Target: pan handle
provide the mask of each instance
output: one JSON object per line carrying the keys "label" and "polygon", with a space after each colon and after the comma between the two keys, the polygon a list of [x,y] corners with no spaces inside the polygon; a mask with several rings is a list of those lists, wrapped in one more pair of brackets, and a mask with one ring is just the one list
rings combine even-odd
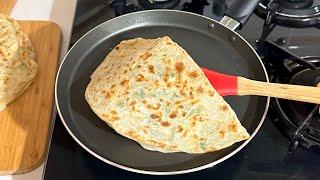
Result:
{"label": "pan handle", "polygon": [[220,23],[221,23],[229,28],[233,30],[240,29],[243,27],[250,17],[257,6],[259,4],[260,0],[236,0],[227,10],[224,16],[221,20]]}

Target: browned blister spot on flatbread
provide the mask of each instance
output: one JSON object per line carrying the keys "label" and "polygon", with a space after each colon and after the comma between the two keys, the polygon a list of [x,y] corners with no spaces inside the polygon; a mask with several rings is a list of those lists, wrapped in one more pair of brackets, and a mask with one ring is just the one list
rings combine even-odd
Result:
{"label": "browned blister spot on flatbread", "polygon": [[196,90],[196,92],[200,94],[204,93],[204,90],[202,86],[198,86]]}
{"label": "browned blister spot on flatbread", "polygon": [[152,54],[152,53],[148,51],[147,52],[141,55],[140,54],[140,58],[143,60],[146,60],[153,55]]}
{"label": "browned blister spot on flatbread", "polygon": [[182,135],[182,137],[186,137],[187,133],[187,129],[186,131],[185,129]]}
{"label": "browned blister spot on flatbread", "polygon": [[146,79],[144,75],[140,74],[138,74],[135,78],[136,82],[139,82],[146,81]]}
{"label": "browned blister spot on flatbread", "polygon": [[107,91],[105,94],[105,98],[106,100],[111,98],[113,96],[114,92],[112,89],[111,91]]}
{"label": "browned blister spot on flatbread", "polygon": [[224,112],[228,110],[228,106],[227,105],[223,105],[219,107],[221,111],[223,111]]}
{"label": "browned blister spot on flatbread", "polygon": [[177,132],[180,133],[184,130],[182,126],[180,125],[178,125],[177,128]]}
{"label": "browned blister spot on flatbread", "polygon": [[137,101],[136,103],[136,100],[133,100],[129,102],[129,107],[130,107],[132,111],[137,112],[138,112],[138,111],[135,105],[136,105]]}
{"label": "browned blister spot on flatbread", "polygon": [[215,93],[212,91],[210,91],[208,92],[209,96],[213,97]]}
{"label": "browned blister spot on flatbread", "polygon": [[123,86],[127,85],[129,81],[129,80],[124,79],[124,80],[120,82],[120,85]]}
{"label": "browned blister spot on flatbread", "polygon": [[176,62],[175,64],[175,68],[178,73],[182,73],[185,68],[184,64],[182,63],[184,62]]}
{"label": "browned blister spot on flatbread", "polygon": [[118,46],[116,46],[115,49],[118,50],[121,48]]}
{"label": "browned blister spot on flatbread", "polygon": [[170,113],[169,117],[172,119],[176,118],[178,114],[178,112],[176,111],[174,111]]}
{"label": "browned blister spot on flatbread", "polygon": [[114,110],[112,110],[110,111],[112,115],[117,115],[118,113]]}
{"label": "browned blister spot on flatbread", "polygon": [[192,92],[190,89],[189,94],[189,96],[192,100],[194,97],[193,90]]}
{"label": "browned blister spot on flatbread", "polygon": [[170,74],[171,68],[168,66],[166,66],[163,76],[163,79],[166,83],[168,81]]}
{"label": "browned blister spot on flatbread", "polygon": [[163,147],[173,148],[177,148],[177,146],[175,145],[169,145],[162,143],[159,142],[154,140],[148,140],[146,141],[156,146],[164,148]]}
{"label": "browned blister spot on flatbread", "polygon": [[164,127],[169,127],[171,124],[169,122],[165,121],[160,123],[162,124],[161,125]]}
{"label": "browned blister spot on flatbread", "polygon": [[154,69],[154,66],[152,65],[148,65],[148,72],[154,74],[155,73]]}
{"label": "browned blister spot on flatbread", "polygon": [[160,107],[161,106],[160,103],[155,103],[157,104],[147,104],[147,108],[149,109],[158,110]]}
{"label": "browned blister spot on flatbread", "polygon": [[194,105],[200,102],[200,100],[196,98],[194,98],[191,100],[191,104]]}
{"label": "browned blister spot on flatbread", "polygon": [[193,71],[188,73],[188,77],[193,78],[197,78],[198,76],[198,75],[197,71]]}
{"label": "browned blister spot on flatbread", "polygon": [[143,132],[146,134],[148,134],[147,130],[144,128],[142,128]]}
{"label": "browned blister spot on flatbread", "polygon": [[229,130],[233,132],[236,132],[237,130],[237,126],[236,122],[233,121],[228,127]]}
{"label": "browned blister spot on flatbread", "polygon": [[225,131],[223,130],[221,130],[220,129],[219,134],[221,138],[224,138],[225,135]]}
{"label": "browned blister spot on flatbread", "polygon": [[162,112],[155,112],[150,115],[151,119],[158,121],[161,121],[162,116]]}

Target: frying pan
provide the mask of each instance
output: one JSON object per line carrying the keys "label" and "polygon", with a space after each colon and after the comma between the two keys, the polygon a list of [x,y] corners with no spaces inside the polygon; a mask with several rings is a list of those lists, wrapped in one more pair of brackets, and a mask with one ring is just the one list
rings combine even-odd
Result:
{"label": "frying pan", "polygon": [[82,37],[70,50],[60,66],[57,76],[55,90],[56,105],[64,126],[76,142],[95,157],[109,164],[123,169],[140,173],[162,175],[187,173],[207,168],[217,164],[227,159],[242,149],[254,136],[261,126],[265,117],[269,103],[269,97],[245,96],[231,96],[225,98],[234,110],[242,124],[251,136],[248,140],[237,143],[220,151],[202,154],[168,153],[153,152],[144,149],[135,142],[119,135],[105,123],[97,117],[86,102],[84,96],[85,89],[90,80],[90,76],[111,50],[123,40],[139,37],[148,38],[155,38],[168,35],[188,52],[199,66],[225,73],[241,76],[256,80],[268,82],[268,77],[264,67],[259,57],[251,46],[238,34],[233,30],[244,25],[259,1],[255,0],[237,0],[229,9],[228,15],[219,22],[203,16],[187,12],[168,10],[150,10],[127,14],[110,20],[96,27]]}

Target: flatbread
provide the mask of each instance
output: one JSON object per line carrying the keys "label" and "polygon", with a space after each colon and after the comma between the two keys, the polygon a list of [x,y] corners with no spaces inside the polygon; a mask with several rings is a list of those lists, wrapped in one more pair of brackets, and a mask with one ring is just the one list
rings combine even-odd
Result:
{"label": "flatbread", "polygon": [[21,95],[28,87],[31,83],[35,77],[37,73],[37,65],[34,60],[35,56],[34,52],[33,47],[29,38],[26,33],[22,32],[20,27],[18,23],[13,19],[7,16],[0,14],[0,110],[2,110],[11,102]]}
{"label": "flatbread", "polygon": [[85,99],[96,114],[118,133],[139,143],[143,148],[154,151],[169,152],[203,153],[216,151],[248,138],[250,137],[246,130],[240,123],[232,109],[214,89],[199,67],[193,60],[186,51],[168,37],[154,39],[145,39],[139,38],[123,41],[112,50],[91,76],[91,80],[85,91]]}

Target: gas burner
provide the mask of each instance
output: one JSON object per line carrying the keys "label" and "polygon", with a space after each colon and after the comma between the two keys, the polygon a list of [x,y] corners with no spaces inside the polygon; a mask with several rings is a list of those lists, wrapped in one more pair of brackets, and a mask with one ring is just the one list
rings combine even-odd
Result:
{"label": "gas burner", "polygon": [[277,3],[283,7],[291,9],[296,9],[307,8],[311,6],[312,6],[313,2],[313,0],[278,0]]}
{"label": "gas burner", "polygon": [[312,0],[263,0],[258,6],[256,13],[263,18],[270,16],[270,10],[272,13],[270,19],[270,23],[277,25],[288,26],[286,27],[302,28],[315,26],[320,24],[320,5],[312,5],[314,4]]}
{"label": "gas burner", "polygon": [[144,10],[157,9],[168,9],[183,10],[185,5],[191,0],[187,0],[189,1],[183,0],[114,0],[108,5],[115,11],[115,15],[118,16],[125,14]]}
{"label": "gas burner", "polygon": [[[294,101],[273,98],[271,101],[271,107],[270,111],[276,113],[273,113],[273,118],[276,124],[281,131],[289,137],[292,141],[289,147],[288,153],[290,156],[294,152],[298,145],[300,145],[306,148],[311,149],[320,148],[320,122],[319,105]],[[320,79],[320,57],[312,56],[301,57],[301,59],[313,65],[314,68],[309,68],[304,64],[299,63],[295,60],[285,59],[282,62],[282,68],[279,68],[279,63],[273,72],[273,76],[271,77],[271,81],[277,83],[283,83],[300,85],[315,86],[319,85]]]}
{"label": "gas burner", "polygon": [[179,6],[180,0],[138,0],[140,6],[144,8],[145,9],[170,9],[175,8],[178,4]]}

